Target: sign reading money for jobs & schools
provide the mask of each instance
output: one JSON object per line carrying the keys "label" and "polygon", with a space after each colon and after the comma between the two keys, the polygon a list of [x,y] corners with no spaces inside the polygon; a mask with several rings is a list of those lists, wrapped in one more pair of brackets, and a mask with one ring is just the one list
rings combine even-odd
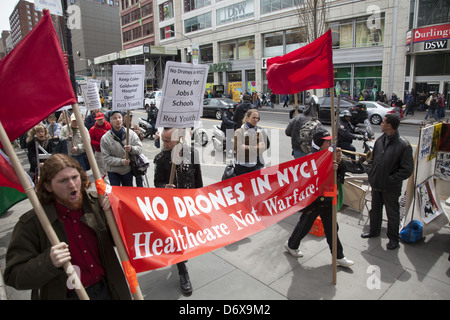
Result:
{"label": "sign reading money for jobs & schools", "polygon": [[143,108],[144,93],[145,65],[113,65],[113,89],[112,110],[131,110]]}
{"label": "sign reading money for jobs & schools", "polygon": [[208,65],[195,65],[170,61],[166,63],[165,75],[162,90],[162,96],[157,120],[156,127],[166,127],[183,128],[194,127],[200,120],[203,110],[203,100],[208,72]]}

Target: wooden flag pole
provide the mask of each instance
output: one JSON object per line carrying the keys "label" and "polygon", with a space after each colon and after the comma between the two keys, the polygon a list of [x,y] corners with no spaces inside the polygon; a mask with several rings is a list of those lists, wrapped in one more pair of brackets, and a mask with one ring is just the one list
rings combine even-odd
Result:
{"label": "wooden flag pole", "polygon": [[[137,280],[136,272],[132,266],[121,237],[111,209],[110,208],[104,212],[115,244],[124,269],[124,273],[126,277],[132,294],[135,300],[144,300]],[[85,128],[79,108],[78,103],[71,105],[74,112],[86,152],[88,160],[91,166],[95,181],[102,180],[102,176],[100,174],[90,142],[87,131],[83,129]],[[98,195],[101,202],[103,202],[104,196],[99,193]]]}
{"label": "wooden flag pole", "polygon": [[337,172],[334,164],[336,161],[336,137],[337,133],[335,120],[334,91],[334,87],[330,89],[331,97],[331,115],[332,135],[333,157],[333,183],[334,193],[332,205],[332,283],[335,284],[337,283]]}
{"label": "wooden flag pole", "polygon": [[[22,185],[45,232],[52,246],[54,246],[61,243],[48,218],[38,198],[34,189],[26,175],[26,174],[12,146],[0,120],[0,139],[6,153],[10,159],[14,169]],[[74,279],[74,288],[80,300],[90,300],[75,270],[70,262],[66,262],[63,267],[69,279]]]}

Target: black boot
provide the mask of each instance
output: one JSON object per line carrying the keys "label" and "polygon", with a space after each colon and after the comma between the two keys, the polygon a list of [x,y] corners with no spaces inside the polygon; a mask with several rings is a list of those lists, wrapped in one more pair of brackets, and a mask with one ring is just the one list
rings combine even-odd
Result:
{"label": "black boot", "polygon": [[192,293],[192,287],[189,276],[188,272],[187,271],[184,273],[179,274],[180,278],[180,285],[182,293],[186,296],[190,296]]}

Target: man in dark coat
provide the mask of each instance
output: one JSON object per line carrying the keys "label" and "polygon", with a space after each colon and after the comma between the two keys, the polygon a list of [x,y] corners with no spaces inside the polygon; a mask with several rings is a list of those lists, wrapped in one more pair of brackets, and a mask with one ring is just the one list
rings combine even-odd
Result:
{"label": "man in dark coat", "polygon": [[381,229],[383,205],[385,206],[388,222],[387,237],[389,238],[388,249],[392,250],[397,248],[399,244],[399,225],[400,221],[399,202],[403,181],[409,178],[413,171],[414,165],[411,145],[406,139],[399,135],[398,129],[400,122],[399,116],[393,114],[386,114],[380,128],[384,134],[376,140],[373,151],[373,156],[367,171],[370,185],[372,189],[372,207],[369,213],[370,221],[370,231],[361,235],[362,238],[379,237]]}

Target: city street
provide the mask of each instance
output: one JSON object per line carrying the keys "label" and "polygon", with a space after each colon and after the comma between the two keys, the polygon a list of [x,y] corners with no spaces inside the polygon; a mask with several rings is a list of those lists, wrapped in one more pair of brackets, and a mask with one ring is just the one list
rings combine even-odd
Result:
{"label": "city street", "polygon": [[[386,250],[386,221],[384,222],[381,237],[372,239],[361,239],[360,234],[366,230],[367,210],[360,223],[360,213],[344,206],[338,215],[339,237],[343,245],[345,255],[356,262],[350,269],[338,267],[336,285],[332,284],[331,256],[325,237],[308,236],[302,241],[301,248],[304,254],[303,258],[295,259],[284,251],[283,245],[296,225],[299,217],[297,213],[247,238],[227,246],[191,259],[187,263],[194,291],[191,297],[184,297],[179,290],[179,279],[176,266],[168,267],[138,274],[139,284],[145,300],[260,300],[262,304],[271,306],[270,300],[299,300],[303,299],[322,300],[374,300],[385,299],[416,300],[421,299],[450,300],[449,253],[450,230],[447,226],[415,244],[401,244],[398,250]],[[260,125],[270,131],[271,141],[274,156],[265,159],[274,164],[292,159],[290,139],[283,134],[289,119],[287,110],[268,110],[266,106],[260,113],[261,118]],[[31,208],[29,201],[25,200],[15,206],[0,218],[0,267],[3,271],[6,250],[12,230],[19,216]],[[211,143],[200,149],[203,153],[202,171],[204,186],[220,181],[225,164],[215,158]],[[422,115],[417,115],[417,123],[401,124],[400,131],[415,148],[418,138],[419,123]],[[29,291],[19,291],[7,286],[0,295],[0,299],[29,300]],[[152,160],[158,151],[151,140],[145,139],[143,143],[146,155]],[[221,121],[203,117],[202,122],[211,139],[211,127]],[[27,168],[26,155],[22,150],[16,149],[23,166]],[[148,184],[153,187],[153,163],[147,174]],[[135,110],[133,122],[146,115],[143,110]],[[277,304],[273,302],[272,315],[278,314]],[[374,126],[376,136],[380,136],[380,126]],[[357,150],[362,150],[360,142],[355,142]],[[181,307],[170,311],[177,315]],[[5,288],[0,282],[0,291]],[[182,301],[178,301],[177,306],[181,306]]]}

